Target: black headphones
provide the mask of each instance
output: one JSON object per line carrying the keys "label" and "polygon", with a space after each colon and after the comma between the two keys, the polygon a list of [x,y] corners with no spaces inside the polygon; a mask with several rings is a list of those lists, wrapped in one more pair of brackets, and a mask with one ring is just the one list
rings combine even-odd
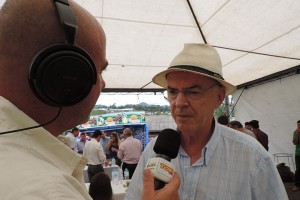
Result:
{"label": "black headphones", "polygon": [[31,88],[40,100],[49,105],[61,107],[62,106],[71,106],[83,100],[90,92],[94,84],[96,84],[97,78],[96,67],[92,59],[88,53],[80,47],[76,46],[74,42],[76,33],[77,25],[75,16],[72,11],[67,0],[54,0],[54,2],[58,11],[60,19],[63,25],[67,41],[64,43],[59,43],[48,46],[37,53],[32,60],[29,72],[29,83]]}

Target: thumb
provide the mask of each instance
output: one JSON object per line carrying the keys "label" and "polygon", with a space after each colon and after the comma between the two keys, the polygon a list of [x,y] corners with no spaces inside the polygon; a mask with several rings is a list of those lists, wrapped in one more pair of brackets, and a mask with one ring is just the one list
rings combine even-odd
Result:
{"label": "thumb", "polygon": [[144,187],[143,192],[142,199],[146,199],[152,196],[154,196],[154,177],[150,169],[145,169],[144,172]]}

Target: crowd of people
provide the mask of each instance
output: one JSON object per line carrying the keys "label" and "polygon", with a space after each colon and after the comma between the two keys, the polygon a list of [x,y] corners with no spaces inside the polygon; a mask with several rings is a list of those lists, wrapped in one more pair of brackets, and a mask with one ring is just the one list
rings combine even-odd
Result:
{"label": "crowd of people", "polygon": [[129,171],[129,179],[131,179],[136,167],[142,153],[143,149],[141,141],[133,137],[133,134],[130,128],[125,128],[121,136],[121,140],[118,133],[113,131],[109,133],[110,137],[106,136],[108,135],[106,131],[95,130],[91,135],[90,141],[87,138],[87,132],[82,132],[76,127],[69,132],[65,136],[59,135],[58,139],[68,146],[74,151],[82,155],[88,159],[88,172],[89,182],[97,174],[104,171],[103,167],[104,163],[112,163],[112,159],[114,159],[114,164],[119,166],[123,172],[123,176],[126,169]]}
{"label": "crowd of people", "polygon": [[230,121],[229,122],[229,117],[225,115],[222,115],[218,117],[217,121],[221,124],[229,127],[244,133],[251,136],[257,140],[268,152],[269,148],[269,142],[268,135],[259,128],[259,121],[257,120],[252,120],[249,122],[245,122],[244,125],[246,126],[243,126],[241,122],[236,120]]}
{"label": "crowd of people", "polygon": [[[89,200],[93,197],[98,198],[92,185],[89,193],[83,183],[83,168],[88,165],[89,180],[98,184],[98,180],[109,182],[103,171],[103,163],[109,155],[117,156],[127,167],[132,169],[132,180],[125,197],[126,200],[141,199],[145,200],[192,199],[256,199],[288,200],[287,194],[277,170],[268,152],[268,147],[257,142],[253,138],[217,123],[213,115],[226,96],[232,94],[237,88],[223,78],[220,56],[214,47],[207,44],[185,44],[183,49],[173,60],[168,68],[153,77],[153,82],[166,89],[172,116],[182,139],[177,157],[171,161],[177,169],[170,181],[162,189],[154,190],[154,177],[152,172],[145,168],[147,161],[157,156],[153,149],[156,139],[151,140],[141,155],[141,146],[133,137],[130,129],[123,129],[124,141],[118,143],[115,138],[102,138],[102,131],[95,131],[89,142],[82,142],[80,147],[75,140],[80,132],[74,127],[85,122],[106,84],[101,73],[109,66],[106,57],[106,37],[101,25],[90,13],[73,1],[30,0],[30,1],[6,0],[0,11],[0,102],[1,112],[0,141],[1,157],[0,161],[1,175],[0,189],[1,199],[81,199]],[[294,135],[294,143],[297,147],[297,177],[299,177],[299,126]],[[258,121],[251,122],[251,128],[258,141],[261,134]],[[61,133],[72,128],[67,137],[62,137]],[[112,197],[108,186],[108,198]],[[64,144],[56,138],[62,138]]]}
{"label": "crowd of people", "polygon": [[[257,120],[253,120],[244,123],[244,127],[238,120],[229,121],[229,119],[226,115],[222,115],[218,117],[217,121],[221,124],[229,127],[246,134],[256,139],[265,149],[267,152],[269,149],[269,144],[268,135],[259,128],[259,121]],[[296,148],[295,149],[295,159],[296,167],[294,177],[294,185],[291,189],[296,192],[300,191],[300,120],[298,120],[297,123],[297,127],[293,134],[293,136],[292,141]]]}

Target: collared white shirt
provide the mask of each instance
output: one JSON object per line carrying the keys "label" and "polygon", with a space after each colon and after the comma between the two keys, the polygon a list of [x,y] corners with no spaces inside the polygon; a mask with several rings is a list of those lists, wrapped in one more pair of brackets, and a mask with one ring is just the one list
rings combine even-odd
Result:
{"label": "collared white shirt", "polygon": [[98,141],[94,138],[91,138],[90,142],[86,143],[86,144],[83,151],[83,156],[87,158],[88,160],[88,164],[95,165],[101,164],[106,160],[106,156],[105,155],[102,147]]}
{"label": "collared white shirt", "polygon": [[[185,200],[189,199],[196,200],[281,200],[288,200],[287,194],[281,179],[269,153],[260,145],[256,139],[239,133],[235,130],[216,123],[213,134],[209,141],[202,150],[202,157],[191,166],[189,157],[182,147],[180,147],[178,157],[170,161],[175,164],[175,168],[181,178],[181,182],[179,190],[180,199]],[[133,176],[125,198],[126,200],[141,199],[143,188],[143,171],[147,162],[151,158],[156,157],[153,147],[157,138],[154,138],[146,147]]]}
{"label": "collared white shirt", "polygon": [[[87,160],[80,155],[76,153],[47,131],[41,127],[24,131],[16,132],[0,135],[0,188],[1,200],[16,200],[14,199],[31,200],[37,199],[50,200],[76,199],[80,200],[85,199],[91,200],[82,179],[83,175],[82,173]],[[0,132],[24,128],[39,125],[8,101],[0,96]]]}
{"label": "collared white shirt", "polygon": [[76,144],[77,140],[77,138],[73,135],[74,134],[70,132],[64,137],[70,138],[71,144],[70,143],[70,148],[76,152],[78,151],[77,148]]}

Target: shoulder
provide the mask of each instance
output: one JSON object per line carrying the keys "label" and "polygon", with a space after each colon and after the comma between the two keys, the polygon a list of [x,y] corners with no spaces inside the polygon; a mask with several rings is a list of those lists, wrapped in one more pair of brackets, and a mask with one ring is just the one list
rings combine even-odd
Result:
{"label": "shoulder", "polygon": [[[88,199],[87,192],[84,191],[85,188],[73,177],[69,175],[65,172],[56,167],[51,164],[35,158],[28,156],[24,156],[22,160],[10,162],[10,168],[5,175],[6,177],[1,176],[1,179],[6,181],[1,181],[0,186],[1,199],[19,199],[19,198],[31,200],[32,199],[38,199],[42,196],[46,200],[59,199],[63,199],[67,196],[72,199]],[[0,166],[2,167],[4,163],[1,163]]]}
{"label": "shoulder", "polygon": [[253,155],[257,154],[263,157],[268,159],[270,157],[269,154],[257,140],[253,137],[249,137],[249,136],[245,134],[241,134],[241,133],[233,129],[224,126],[220,126],[215,128],[218,133],[219,131],[220,139],[218,142],[219,145],[223,146],[222,143],[224,143],[224,148],[226,147],[238,152],[238,151],[243,152],[249,155]]}

